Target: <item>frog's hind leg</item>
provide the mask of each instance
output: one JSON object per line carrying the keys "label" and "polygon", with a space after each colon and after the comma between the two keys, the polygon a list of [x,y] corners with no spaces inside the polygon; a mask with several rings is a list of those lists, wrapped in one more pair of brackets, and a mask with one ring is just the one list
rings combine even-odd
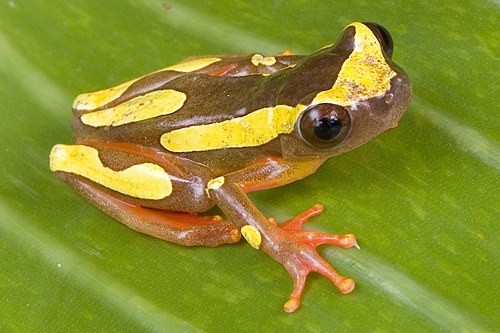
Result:
{"label": "frog's hind leg", "polygon": [[171,242],[187,246],[205,246],[214,247],[222,244],[239,242],[241,235],[239,229],[229,221],[224,221],[221,216],[204,216],[200,217],[193,214],[141,207],[127,203],[110,195],[91,184],[87,179],[70,173],[58,172],[57,176],[71,186],[80,194],[107,214],[113,217],[134,230]]}
{"label": "frog's hind leg", "polygon": [[[88,142],[78,145],[56,145],[52,150],[50,158],[50,167],[57,177],[66,182],[80,194],[103,211],[133,229],[171,242],[189,246],[216,246],[226,243],[234,243],[240,239],[240,230],[228,221],[223,221],[220,216],[210,217],[198,217],[194,215],[180,212],[193,212],[206,211],[214,205],[203,188],[212,175],[203,167],[170,154],[148,147],[127,143],[105,142]],[[190,173],[184,172],[189,169]]]}

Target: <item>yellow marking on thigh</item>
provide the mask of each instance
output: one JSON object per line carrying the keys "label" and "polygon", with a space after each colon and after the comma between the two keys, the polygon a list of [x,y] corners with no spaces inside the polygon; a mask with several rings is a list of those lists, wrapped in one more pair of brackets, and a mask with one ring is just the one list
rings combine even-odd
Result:
{"label": "yellow marking on thigh", "polygon": [[260,246],[261,242],[261,235],[259,231],[253,226],[249,225],[246,225],[241,228],[241,233],[247,242],[254,248],[258,250]]}
{"label": "yellow marking on thigh", "polygon": [[95,127],[106,126],[116,126],[139,121],[155,117],[172,113],[178,110],[183,106],[186,96],[184,93],[177,91],[176,90],[160,90],[136,97],[114,107],[81,115],[81,120],[84,124]]}
{"label": "yellow marking on thigh", "polygon": [[216,190],[218,189],[224,184],[225,180],[224,176],[221,176],[210,180],[207,184],[206,190],[205,190],[208,196],[210,197],[210,191],[208,190]]}
{"label": "yellow marking on thigh", "polygon": [[214,179],[211,179],[207,184],[207,189],[211,189],[214,190],[218,189],[224,184],[225,180],[226,179],[222,176],[221,176]]}
{"label": "yellow marking on thigh", "polygon": [[280,134],[291,133],[299,116],[306,108],[304,105],[300,104],[295,107],[284,105],[259,109],[245,116],[232,119],[217,123],[187,127],[163,134],[161,138],[161,143],[167,150],[177,152],[203,151],[223,148],[236,147],[245,147],[258,146],[266,143],[277,137]]}
{"label": "yellow marking on thigh", "polygon": [[379,42],[371,30],[363,24],[359,23],[354,23],[349,26],[354,26],[356,30],[354,38],[355,42],[355,47],[348,59],[344,62],[334,85],[331,89],[318,93],[311,104],[330,103],[336,103],[346,107],[356,102],[361,101],[380,96],[390,90],[391,86],[390,81],[396,74],[387,63],[385,59]]}
{"label": "yellow marking on thigh", "polygon": [[99,91],[78,95],[73,104],[73,109],[78,110],[86,110],[88,111],[97,109],[107,104],[121,96],[132,84],[149,75],[165,71],[173,71],[186,73],[195,71],[206,67],[215,62],[222,60],[221,58],[213,57],[209,57],[205,58],[201,58],[183,62],[170,66],[137,78],[131,80],[111,88]]}
{"label": "yellow marking on thigh", "polygon": [[80,145],[66,145],[58,144],[52,148],[50,156],[50,167],[52,171],[63,171],[79,175],[91,180],[101,185],[123,194],[138,198],[158,200],[169,196],[172,192],[172,184],[168,175],[162,167],[152,163],[144,163],[132,166],[122,171],[116,171],[104,166],[99,158],[97,150],[91,147]]}

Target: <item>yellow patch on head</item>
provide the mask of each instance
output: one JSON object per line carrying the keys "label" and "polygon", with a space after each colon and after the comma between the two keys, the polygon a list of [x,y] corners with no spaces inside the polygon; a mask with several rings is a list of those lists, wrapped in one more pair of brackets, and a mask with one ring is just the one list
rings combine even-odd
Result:
{"label": "yellow patch on head", "polygon": [[73,109],[78,110],[94,110],[107,104],[121,96],[132,84],[149,75],[165,71],[173,71],[186,73],[189,72],[193,72],[208,66],[211,64],[221,60],[221,58],[212,57],[200,58],[179,63],[159,70],[151,73],[131,80],[111,88],[95,92],[78,95],[73,104]]}
{"label": "yellow patch on head", "polygon": [[52,148],[50,156],[50,167],[52,171],[62,171],[79,175],[91,180],[101,185],[123,194],[138,198],[158,200],[169,196],[172,192],[172,185],[168,175],[162,167],[152,163],[144,163],[132,166],[122,171],[115,171],[103,165],[99,158],[97,150],[91,147],[80,145],[66,145],[58,144]]}
{"label": "yellow patch on head", "polygon": [[232,119],[217,123],[187,127],[163,134],[161,138],[161,143],[167,150],[177,152],[203,151],[224,148],[247,147],[258,146],[266,143],[277,137],[280,134],[291,133],[299,116],[305,109],[304,105],[300,104],[295,107],[284,105],[280,105],[273,107],[259,109],[245,116]]}
{"label": "yellow patch on head", "polygon": [[252,64],[256,66],[257,66],[260,64],[267,66],[271,66],[275,64],[276,62],[276,58],[271,56],[272,57],[264,57],[263,55],[259,54],[254,54],[251,59]]}
{"label": "yellow patch on head", "polygon": [[261,235],[259,231],[253,226],[249,225],[246,225],[241,228],[241,233],[245,239],[253,248],[258,249],[259,249],[261,242]]}
{"label": "yellow patch on head", "polygon": [[349,26],[354,26],[356,30],[354,38],[355,42],[355,47],[348,59],[344,62],[333,87],[329,90],[318,93],[311,104],[328,103],[336,103],[346,107],[356,102],[361,101],[380,96],[387,92],[391,87],[390,80],[397,75],[387,63],[385,59],[379,42],[371,30],[363,24],[359,23],[354,23]]}
{"label": "yellow patch on head", "polygon": [[104,126],[116,126],[139,121],[155,117],[172,113],[180,109],[183,105],[187,95],[181,92],[173,90],[159,90],[143,95],[139,96],[111,108],[106,109],[85,114],[81,116],[81,120],[84,124],[95,127]]}

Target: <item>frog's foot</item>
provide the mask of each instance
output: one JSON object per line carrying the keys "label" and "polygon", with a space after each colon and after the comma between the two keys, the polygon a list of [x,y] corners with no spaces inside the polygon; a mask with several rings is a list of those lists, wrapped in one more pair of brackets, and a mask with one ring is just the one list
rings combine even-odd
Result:
{"label": "frog's foot", "polygon": [[277,234],[280,239],[274,244],[279,246],[279,250],[282,254],[275,258],[283,264],[291,276],[294,281],[294,289],[289,299],[284,306],[285,312],[292,312],[296,310],[300,304],[300,297],[306,281],[307,276],[310,272],[315,271],[329,278],[342,293],[346,294],[350,292],[354,289],[355,284],[353,280],[342,276],[337,273],[327,261],[320,257],[316,250],[317,246],[323,244],[330,244],[339,246],[344,248],[348,248],[353,246],[358,247],[356,241],[355,236],[351,234],[343,235],[326,234],[311,230],[302,230],[302,224],[311,217],[320,213],[324,210],[322,205],[316,205],[294,218],[283,223],[278,227]]}

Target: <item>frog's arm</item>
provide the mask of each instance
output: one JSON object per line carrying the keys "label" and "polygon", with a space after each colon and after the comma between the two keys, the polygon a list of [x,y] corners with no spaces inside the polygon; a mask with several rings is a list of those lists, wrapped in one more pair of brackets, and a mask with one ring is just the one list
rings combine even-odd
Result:
{"label": "frog's arm", "polygon": [[[330,279],[342,293],[348,293],[354,289],[354,281],[338,274],[316,251],[316,247],[321,244],[332,244],[346,248],[357,245],[353,234],[343,235],[331,235],[309,230],[302,230],[302,225],[309,217],[319,214],[323,209],[322,205],[317,205],[296,217],[277,226],[274,219],[267,219],[250,200],[244,192],[243,188],[236,182],[227,181],[225,177],[219,177],[210,182],[208,188],[210,197],[236,226],[241,229],[243,235],[253,247],[266,253],[284,266],[291,276],[294,282],[294,289],[289,299],[284,305],[285,311],[292,312],[297,309],[300,303],[300,298],[308,274],[312,271],[316,271]],[[228,179],[237,179],[238,174],[228,175]],[[286,179],[283,172],[281,179]]]}
{"label": "frog's arm", "polygon": [[305,162],[288,162],[283,159],[278,157],[267,157],[259,160],[241,170],[223,176],[227,182],[239,184],[245,193],[267,189],[281,186],[303,178],[315,172],[320,165],[324,162],[324,159],[316,159]]}

